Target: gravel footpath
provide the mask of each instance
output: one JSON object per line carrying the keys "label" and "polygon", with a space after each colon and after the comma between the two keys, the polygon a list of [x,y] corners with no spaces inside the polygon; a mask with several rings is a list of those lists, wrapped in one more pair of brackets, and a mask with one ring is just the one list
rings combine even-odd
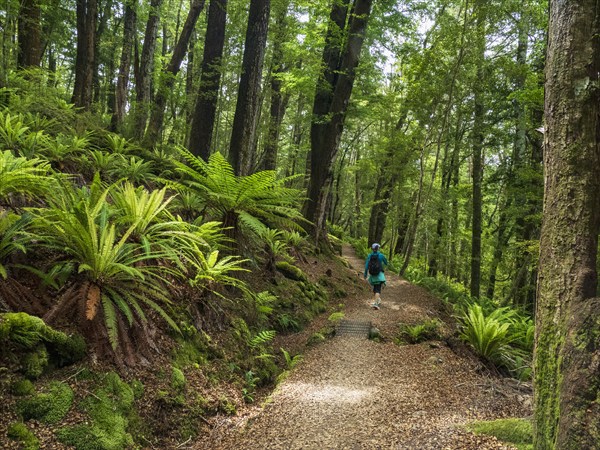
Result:
{"label": "gravel footpath", "polygon": [[[452,351],[444,341],[399,346],[392,341],[400,323],[416,324],[433,317],[448,321],[440,302],[425,291],[387,272],[388,284],[382,294],[382,309],[377,311],[370,308],[371,295],[366,287],[346,300],[345,319],[360,321],[369,320],[381,331],[384,338],[382,343],[351,336],[335,337],[306,351],[303,361],[284,382],[280,384],[264,407],[251,409],[240,417],[221,421],[209,438],[194,448],[217,449],[510,449],[493,438],[476,436],[465,430],[463,426],[473,420],[529,415],[528,397],[509,387],[505,380],[488,375],[475,358],[463,351]],[[346,257],[357,276],[361,276],[364,264],[345,248]],[[443,333],[452,334],[447,324]]]}

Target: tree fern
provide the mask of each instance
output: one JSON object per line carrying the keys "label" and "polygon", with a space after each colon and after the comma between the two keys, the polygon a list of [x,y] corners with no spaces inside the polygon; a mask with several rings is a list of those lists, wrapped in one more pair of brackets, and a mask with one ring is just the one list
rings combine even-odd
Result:
{"label": "tree fern", "polygon": [[170,186],[180,190],[189,189],[193,191],[203,200],[202,207],[206,219],[220,220],[226,227],[232,227],[234,237],[237,233],[256,236],[267,227],[287,229],[299,229],[299,222],[303,219],[298,207],[301,200],[301,194],[299,190],[288,188],[285,185],[289,178],[277,179],[274,172],[270,171],[259,172],[245,177],[235,177],[232,167],[220,153],[212,154],[207,163],[185,150],[180,151],[186,163],[176,162],[176,169],[181,175],[180,183],[169,183]]}

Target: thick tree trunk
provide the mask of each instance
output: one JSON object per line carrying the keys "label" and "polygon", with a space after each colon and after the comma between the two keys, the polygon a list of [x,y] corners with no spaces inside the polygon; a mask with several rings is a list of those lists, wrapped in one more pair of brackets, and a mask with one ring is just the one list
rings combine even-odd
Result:
{"label": "thick tree trunk", "polygon": [[482,189],[483,167],[484,122],[485,110],[483,102],[482,81],[484,77],[485,39],[485,27],[486,21],[483,0],[477,0],[474,9],[476,16],[476,37],[477,79],[475,80],[474,99],[473,140],[472,171],[473,186],[472,193],[472,231],[470,292],[472,297],[478,298],[480,294],[481,272],[481,246],[482,224]]}
{"label": "thick tree trunk", "polygon": [[227,0],[211,0],[208,12],[208,18],[204,48],[204,54],[201,69],[201,76],[195,109],[193,115],[189,143],[189,150],[195,155],[207,160],[211,152],[211,145],[216,114],[220,86],[221,72],[221,61],[224,47],[227,9]]}
{"label": "thick tree trunk", "polygon": [[[323,79],[318,85],[313,111],[313,122],[311,126],[311,171],[307,200],[304,210],[305,218],[311,223],[310,232],[314,240],[318,244],[326,240],[325,220],[326,216],[326,201],[332,175],[332,164],[336,155],[343,130],[345,117],[355,77],[360,54],[372,5],[372,0],[356,0],[348,26],[347,39],[341,58],[339,73],[331,69],[334,65],[339,47],[330,36],[322,56],[326,67]],[[343,2],[334,2],[331,25],[339,29],[338,23],[344,23],[335,15],[343,15]],[[328,95],[332,95],[328,107],[326,103]],[[328,94],[328,87],[333,87],[332,94]],[[333,29],[329,34],[336,35]],[[339,12],[336,8],[342,8]]]}
{"label": "thick tree trunk", "polygon": [[123,22],[123,43],[115,93],[114,111],[111,120],[111,129],[116,132],[121,125],[125,115],[127,99],[129,79],[131,65],[132,49],[136,26],[136,22],[137,0],[132,0],[125,3],[124,17]]}
{"label": "thick tree trunk", "polygon": [[87,109],[91,107],[93,96],[94,63],[95,59],[96,36],[97,11],[98,7],[97,0],[77,0],[76,5],[77,27],[77,43],[75,67],[75,75],[74,90],[72,100],[75,106]]}
{"label": "thick tree trunk", "polygon": [[41,34],[41,15],[40,0],[22,0],[18,21],[18,57],[17,64],[19,68],[39,67],[42,55]]}
{"label": "thick tree trunk", "polygon": [[194,0],[189,11],[180,36],[173,50],[173,53],[167,66],[162,73],[158,89],[155,96],[152,113],[144,139],[146,146],[153,147],[157,142],[163,126],[165,108],[169,92],[173,89],[174,84],[189,43],[190,38],[200,14],[204,8],[205,0]]}
{"label": "thick tree trunk", "polygon": [[154,55],[157,43],[157,36],[160,18],[160,8],[163,0],[151,0],[150,5],[149,15],[146,26],[139,68],[136,74],[136,97],[135,120],[136,124],[135,131],[136,136],[139,140],[144,136],[148,114],[150,107],[152,88],[152,74],[154,66]]}
{"label": "thick tree trunk", "polygon": [[239,87],[230,145],[229,158],[236,175],[248,175],[252,169],[253,153],[258,113],[260,105],[261,78],[268,31],[270,8],[270,0],[251,0],[242,66],[242,72]]}
{"label": "thick tree trunk", "polygon": [[282,86],[281,75],[287,71],[283,63],[283,45],[286,40],[286,19],[289,2],[286,1],[280,8],[276,19],[275,28],[275,32],[273,38],[273,53],[271,67],[271,80],[270,84],[271,92],[270,113],[268,129],[262,164],[262,170],[275,170],[277,161],[280,129],[286,110],[290,95],[289,93],[283,94],[281,88]]}
{"label": "thick tree trunk", "polygon": [[545,187],[544,210],[540,249],[540,262],[536,316],[536,344],[534,368],[535,418],[534,445],[535,449],[597,449],[600,442],[600,363],[600,299],[597,295],[597,271],[598,235],[600,231],[600,145],[598,132],[600,123],[600,92],[598,88],[600,69],[600,7],[595,0],[574,2],[551,1],[545,91]]}

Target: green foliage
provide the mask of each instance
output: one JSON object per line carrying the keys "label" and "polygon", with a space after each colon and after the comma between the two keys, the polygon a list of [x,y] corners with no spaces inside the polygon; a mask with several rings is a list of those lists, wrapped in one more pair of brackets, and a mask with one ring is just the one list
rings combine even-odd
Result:
{"label": "green foliage", "polygon": [[50,383],[45,392],[20,400],[17,404],[17,409],[25,421],[32,419],[39,420],[46,423],[52,424],[60,422],[65,416],[71,407],[74,399],[74,394],[71,388],[65,383],[55,381]]}
{"label": "green foliage", "polygon": [[254,403],[254,397],[257,385],[260,379],[255,376],[254,372],[250,370],[245,373],[244,377],[245,381],[245,385],[242,389],[242,395],[246,403]]}
{"label": "green foliage", "polygon": [[277,316],[276,320],[276,324],[278,328],[284,331],[299,331],[302,327],[299,321],[290,314],[288,313],[282,313]]}
{"label": "green foliage", "polygon": [[29,216],[24,215],[20,217],[16,215],[4,211],[0,213],[0,278],[8,278],[8,265],[7,261],[10,255],[18,251],[26,253],[25,238],[21,232],[29,222]]}
{"label": "green foliage", "polygon": [[413,325],[403,324],[400,325],[400,330],[398,336],[398,342],[406,342],[410,344],[415,344],[429,340],[439,338],[439,328],[441,324],[439,320],[435,319],[425,320],[423,323]]}
{"label": "green foliage", "polygon": [[506,355],[510,352],[509,345],[514,339],[509,332],[510,323],[509,320],[514,316],[514,312],[508,308],[499,308],[486,316],[481,306],[477,304],[472,304],[468,309],[465,316],[461,318],[463,326],[461,334],[461,338],[468,342],[475,350],[479,356],[498,365],[503,365],[505,361]]}
{"label": "green foliage", "polygon": [[338,323],[341,320],[345,317],[345,313],[343,312],[334,312],[329,316],[328,321],[334,324]]}
{"label": "green foliage", "polygon": [[18,442],[21,446],[20,448],[23,450],[39,450],[39,441],[32,431],[28,429],[24,423],[20,422],[17,422],[12,424],[8,427],[7,434],[9,438]]}
{"label": "green foliage", "polygon": [[258,333],[249,340],[248,344],[251,348],[256,349],[262,347],[268,343],[273,340],[277,332],[273,330],[266,330]]}
{"label": "green foliage", "polygon": [[527,419],[500,419],[489,421],[474,422],[467,427],[477,434],[493,436],[499,440],[504,442],[510,444],[520,450],[533,450],[533,428],[531,420]]}
{"label": "green foliage", "polygon": [[183,276],[181,271],[168,266],[154,264],[158,260],[174,260],[178,258],[175,249],[162,245],[157,248],[151,248],[130,240],[146,216],[136,217],[125,228],[118,227],[118,221],[110,221],[112,213],[106,201],[110,190],[102,187],[97,178],[90,189],[74,190],[67,186],[50,200],[50,207],[34,211],[32,229],[40,245],[62,257],[59,265],[72,265],[78,274],[77,283],[88,282],[85,298],[80,300],[86,302],[86,317],[90,320],[94,318],[99,308],[103,308],[105,323],[112,346],[116,348],[118,341],[117,313],[121,313],[130,327],[134,322],[134,314],[142,323],[146,318],[141,305],[148,307],[159,313],[175,330],[179,329],[160,304],[171,304],[164,284],[166,275]]}
{"label": "green foliage", "polygon": [[37,158],[29,159],[22,157],[16,157],[8,150],[0,151],[0,181],[0,200],[7,201],[9,195],[14,194],[33,196],[39,196],[45,193],[51,184],[51,179],[49,176],[50,168],[49,164]]}
{"label": "green foliage", "polygon": [[295,368],[303,359],[303,355],[299,354],[296,355],[292,357],[285,349],[281,348],[280,348],[285,360],[287,370],[291,370]]}
{"label": "green foliage", "polygon": [[119,450],[133,445],[133,437],[128,433],[129,415],[131,414],[135,398],[133,389],[114,372],[106,374],[100,381],[100,387],[82,401],[79,405],[89,417],[88,423],[61,428],[56,433],[60,441],[65,444],[74,446],[78,449],[85,450]]}
{"label": "green foliage", "polygon": [[225,227],[232,227],[234,235],[239,232],[243,235],[257,238],[267,227],[279,229],[299,229],[298,222],[303,219],[298,207],[301,196],[301,191],[285,187],[290,178],[277,179],[275,173],[271,171],[257,172],[249,176],[239,177],[235,176],[232,167],[220,153],[216,152],[211,155],[208,162],[194,156],[186,150],[181,149],[181,153],[187,164],[176,162],[177,170],[183,177],[180,184],[167,180],[162,180],[168,185],[175,187],[180,191],[191,190],[203,200],[202,210],[205,214],[205,219],[221,221]]}

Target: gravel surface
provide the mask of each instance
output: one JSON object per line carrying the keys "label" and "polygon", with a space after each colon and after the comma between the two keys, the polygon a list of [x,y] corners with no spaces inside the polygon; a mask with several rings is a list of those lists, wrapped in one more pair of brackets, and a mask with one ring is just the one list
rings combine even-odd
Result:
{"label": "gravel surface", "polygon": [[[263,407],[253,407],[239,417],[216,419],[211,436],[192,448],[199,449],[511,449],[491,437],[476,436],[465,430],[464,425],[473,420],[529,416],[529,395],[510,387],[510,383],[489,374],[474,357],[464,350],[452,351],[444,340],[413,345],[397,345],[392,341],[400,323],[415,324],[431,318],[445,320],[444,334],[450,336],[453,326],[440,302],[425,291],[391,274],[386,274],[389,283],[382,293],[382,308],[378,311],[370,308],[371,295],[366,284],[345,300],[345,319],[360,321],[369,320],[381,331],[384,339],[378,342],[351,336],[335,337],[306,351],[303,361],[270,397]],[[346,248],[345,253],[355,275],[361,278],[364,265]]]}

